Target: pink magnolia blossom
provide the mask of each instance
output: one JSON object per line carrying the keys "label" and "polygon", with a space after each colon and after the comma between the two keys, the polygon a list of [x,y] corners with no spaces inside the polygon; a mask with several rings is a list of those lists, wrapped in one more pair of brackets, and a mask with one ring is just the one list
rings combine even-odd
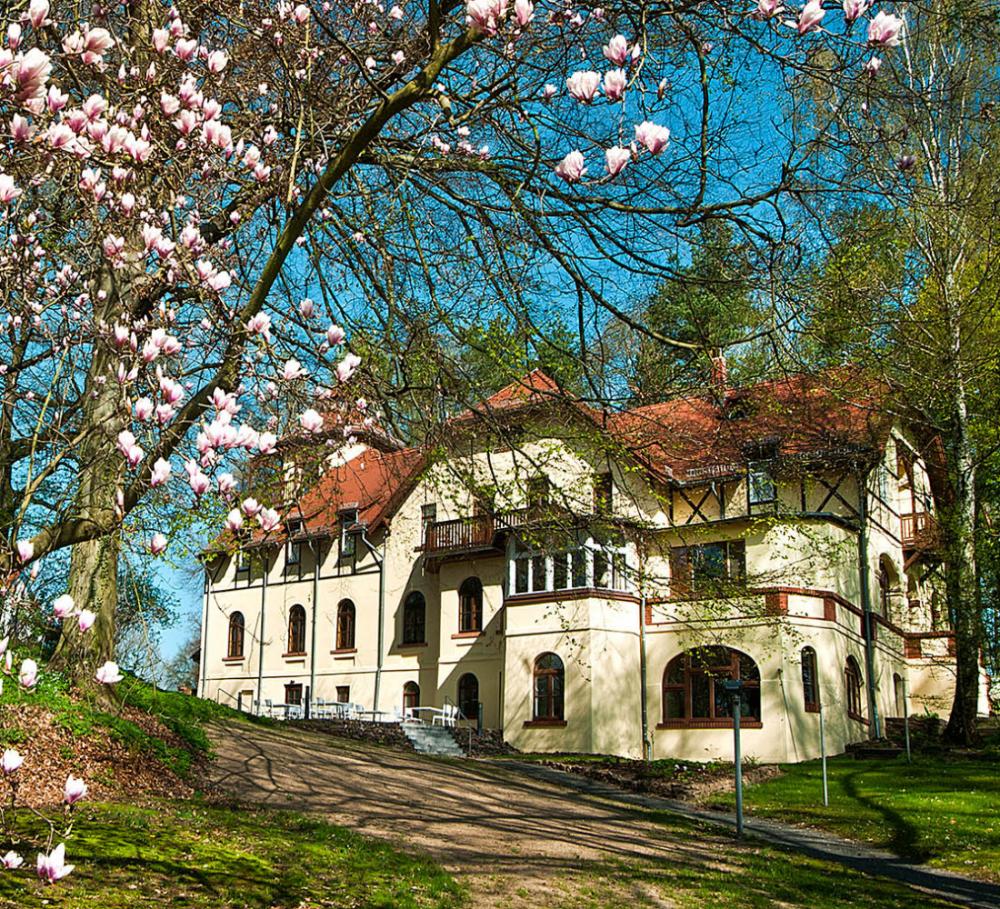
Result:
{"label": "pink magnolia blossom", "polygon": [[609,175],[613,177],[618,175],[626,166],[629,162],[631,158],[631,153],[630,149],[619,146],[607,148],[605,153],[606,161],[606,169]]}
{"label": "pink magnolia blossom", "polygon": [[167,537],[163,533],[157,532],[150,538],[149,549],[150,553],[154,556],[159,556],[167,549],[168,543]]}
{"label": "pink magnolia blossom", "polygon": [[22,687],[30,689],[34,687],[37,683],[38,673],[38,667],[36,662],[30,658],[22,661],[19,673],[19,681]]}
{"label": "pink magnolia blossom", "polygon": [[324,422],[322,416],[315,410],[310,408],[303,412],[299,419],[301,427],[308,432],[313,433],[318,433],[322,431]]}
{"label": "pink magnolia blossom", "polygon": [[19,559],[21,563],[27,563],[34,557],[34,548],[33,543],[29,540],[19,540],[16,544],[16,548]]}
{"label": "pink magnolia blossom", "polygon": [[868,41],[870,45],[884,47],[895,47],[899,45],[904,22],[902,18],[881,11],[874,16],[869,24],[868,33]]}
{"label": "pink magnolia blossom", "polygon": [[30,123],[26,118],[19,114],[14,114],[11,119],[10,129],[10,133],[15,142],[19,144],[26,142],[30,139],[32,132],[32,128]]}
{"label": "pink magnolia blossom", "polygon": [[241,504],[241,509],[247,517],[253,517],[260,513],[263,506],[253,497],[247,497]]}
{"label": "pink magnolia blossom", "polygon": [[152,415],[154,408],[154,404],[151,399],[144,397],[137,400],[134,405],[134,413],[137,419],[143,421],[147,421]]}
{"label": "pink magnolia blossom", "polygon": [[64,786],[64,802],[68,805],[72,806],[86,796],[88,791],[87,785],[81,778],[77,778],[70,774],[68,776]]}
{"label": "pink magnolia blossom", "polygon": [[298,4],[294,9],[292,15],[295,22],[301,25],[305,23],[310,18],[311,12],[308,6],[304,4]]}
{"label": "pink magnolia blossom", "polygon": [[74,599],[68,594],[63,594],[53,602],[53,613],[56,618],[60,619],[64,619],[71,615],[75,607]]}
{"label": "pink magnolia blossom", "polygon": [[225,69],[228,63],[228,57],[226,53],[222,51],[216,50],[209,53],[206,63],[209,71],[214,74],[219,74]]}
{"label": "pink magnolia blossom", "polygon": [[561,162],[556,166],[555,171],[556,175],[560,177],[568,183],[574,183],[580,180],[587,170],[585,164],[583,154],[578,150],[574,150],[567,154]]}
{"label": "pink magnolia blossom", "polygon": [[28,16],[32,26],[36,29],[40,28],[46,23],[50,9],[50,5],[49,0],[31,0],[28,11]]}
{"label": "pink magnolia blossom", "polygon": [[826,13],[822,6],[822,0],[809,0],[800,12],[797,24],[797,31],[800,36],[812,31],[818,30],[821,22]]}
{"label": "pink magnolia blossom", "polygon": [[282,371],[282,378],[286,381],[293,381],[302,379],[306,377],[307,373],[302,367],[299,361],[294,358],[290,358],[284,365]]}
{"label": "pink magnolia blossom", "polygon": [[181,60],[186,62],[191,60],[197,55],[198,49],[198,41],[194,38],[188,39],[181,39],[176,42],[174,48],[175,55]]}
{"label": "pink magnolia blossom", "polygon": [[277,450],[277,438],[274,433],[266,432],[261,432],[257,441],[257,449],[262,454],[270,454]]}
{"label": "pink magnolia blossom", "polygon": [[758,0],[754,16],[759,19],[765,20],[769,20],[783,11],[784,7],[781,0]]}
{"label": "pink magnolia blossom", "polygon": [[249,334],[259,334],[267,340],[270,340],[270,333],[271,319],[266,313],[258,313],[251,317],[246,324],[246,329]]}
{"label": "pink magnolia blossom", "polygon": [[845,22],[852,23],[865,13],[870,5],[870,0],[842,0],[843,12]]}
{"label": "pink magnolia blossom", "polygon": [[616,34],[603,48],[603,53],[606,59],[617,66],[621,67],[625,64],[629,56],[629,48],[627,39],[622,34]]}
{"label": "pink magnolia blossom", "polygon": [[13,177],[4,173],[0,173],[0,203],[4,204],[8,204],[14,201],[17,197],[21,195],[21,191],[15,184]]}
{"label": "pink magnolia blossom", "polygon": [[194,472],[189,474],[189,485],[196,496],[200,496],[206,493],[210,487],[210,478],[199,469]]}
{"label": "pink magnolia blossom", "polygon": [[95,623],[97,616],[93,611],[83,609],[79,611],[77,617],[79,630],[82,632],[87,632]]}
{"label": "pink magnolia blossom", "polygon": [[99,683],[109,685],[114,684],[122,680],[123,676],[120,671],[118,664],[113,661],[108,661],[98,668],[95,674],[95,678]]}
{"label": "pink magnolia blossom", "polygon": [[627,79],[625,71],[619,68],[608,71],[604,74],[603,85],[605,94],[608,100],[615,102],[621,100],[624,95],[627,84]]}
{"label": "pink magnolia blossom", "polygon": [[635,126],[635,138],[641,144],[651,153],[655,155],[662,151],[667,146],[670,136],[670,130],[650,121],[645,121]]}
{"label": "pink magnolia blossom", "polygon": [[236,488],[237,484],[235,477],[231,473],[223,472],[217,478],[217,482],[219,490],[222,495],[227,496]]}
{"label": "pink magnolia blossom", "polygon": [[874,78],[877,74],[882,64],[882,60],[877,56],[873,56],[864,64],[864,71],[869,77]]}
{"label": "pink magnolia blossom", "polygon": [[466,21],[469,26],[489,36],[495,35],[506,18],[508,11],[508,0],[467,0],[466,7]]}
{"label": "pink magnolia blossom", "polygon": [[315,305],[312,299],[307,297],[300,302],[299,309],[302,316],[307,319],[312,318],[315,311]]}
{"label": "pink magnolia blossom", "polygon": [[331,324],[326,333],[327,341],[331,347],[341,345],[347,336],[343,328],[335,324]]}
{"label": "pink magnolia blossom", "polygon": [[343,383],[348,381],[353,375],[362,362],[361,358],[354,353],[348,352],[338,364],[335,371],[339,381]]}
{"label": "pink magnolia blossom", "polygon": [[0,864],[5,868],[9,870],[14,870],[20,867],[23,863],[23,858],[18,854],[12,851],[8,851],[0,860]]}
{"label": "pink magnolia blossom", "polygon": [[65,845],[61,842],[49,855],[37,854],[37,871],[38,877],[50,884],[62,879],[71,873],[75,866],[65,864]]}
{"label": "pink magnolia blossom", "polygon": [[169,480],[171,473],[171,467],[170,462],[160,457],[154,464],[150,478],[150,486],[155,487],[165,484]]}
{"label": "pink magnolia blossom", "polygon": [[520,28],[524,28],[531,23],[534,17],[534,6],[531,0],[515,0],[514,7],[514,15],[516,23]]}
{"label": "pink magnolia blossom", "polygon": [[4,774],[10,775],[17,771],[23,763],[23,758],[16,749],[6,749],[0,759],[0,767]]}
{"label": "pink magnolia blossom", "polygon": [[244,524],[244,517],[238,508],[233,508],[227,515],[225,523],[227,529],[233,533],[238,533],[242,528]]}
{"label": "pink magnolia blossom", "polygon": [[275,509],[263,508],[259,514],[259,521],[262,530],[268,533],[272,532],[281,526],[281,519],[279,514]]}
{"label": "pink magnolia blossom", "polygon": [[155,29],[152,33],[152,45],[157,54],[163,54],[168,46],[170,35],[168,29]]}
{"label": "pink magnolia blossom", "polygon": [[601,83],[601,77],[599,73],[594,71],[576,71],[566,81],[567,90],[575,99],[584,103],[592,102]]}

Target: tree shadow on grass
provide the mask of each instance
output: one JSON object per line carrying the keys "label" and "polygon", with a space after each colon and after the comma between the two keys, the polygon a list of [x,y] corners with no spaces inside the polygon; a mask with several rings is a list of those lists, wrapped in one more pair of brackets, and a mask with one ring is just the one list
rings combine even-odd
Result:
{"label": "tree shadow on grass", "polygon": [[905,819],[902,814],[878,799],[862,794],[858,785],[863,771],[859,770],[846,775],[839,781],[843,792],[859,805],[869,809],[882,818],[889,832],[886,846],[897,855],[907,860],[922,863],[933,857],[933,852],[921,843],[917,827]]}

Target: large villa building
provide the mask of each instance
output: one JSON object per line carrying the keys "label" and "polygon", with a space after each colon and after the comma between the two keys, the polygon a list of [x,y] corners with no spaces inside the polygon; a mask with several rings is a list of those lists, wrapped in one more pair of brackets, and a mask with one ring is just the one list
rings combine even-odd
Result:
{"label": "large villa building", "polygon": [[[603,412],[567,395],[538,370],[449,422],[445,439],[432,450],[394,447],[361,437],[330,449],[322,477],[291,509],[283,532],[249,538],[207,558],[199,694],[250,711],[265,703],[353,702],[391,716],[421,705],[454,705],[522,750],[706,759],[731,756],[734,702],[740,697],[744,752],[763,761],[797,761],[819,756],[821,711],[828,751],[836,752],[881,730],[884,718],[949,710],[954,685],[953,638],[943,603],[929,473],[924,458],[903,427],[878,415],[864,396],[833,392],[813,379],[795,377],[739,389],[718,386],[702,394],[621,412]],[[740,679],[743,694],[733,696],[723,683]]]}

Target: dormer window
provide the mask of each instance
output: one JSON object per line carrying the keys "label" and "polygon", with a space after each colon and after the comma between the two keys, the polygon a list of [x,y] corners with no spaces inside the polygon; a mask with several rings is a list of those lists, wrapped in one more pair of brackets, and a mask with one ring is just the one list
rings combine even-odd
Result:
{"label": "dormer window", "polygon": [[299,520],[288,521],[287,528],[288,539],[286,545],[286,566],[293,567],[300,565],[302,556],[302,541],[294,538],[303,532],[303,523]]}
{"label": "dormer window", "polygon": [[776,485],[772,471],[772,464],[768,461],[759,461],[748,464],[748,492],[750,505],[756,505],[772,503],[776,501],[777,495]]}
{"label": "dormer window", "polygon": [[342,509],[339,513],[340,539],[340,550],[342,558],[353,557],[356,552],[358,513],[357,508]]}

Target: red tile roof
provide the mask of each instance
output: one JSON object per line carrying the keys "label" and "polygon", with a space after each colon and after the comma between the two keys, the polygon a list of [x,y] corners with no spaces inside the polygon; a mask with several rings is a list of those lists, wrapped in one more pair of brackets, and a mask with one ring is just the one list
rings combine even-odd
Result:
{"label": "red tile roof", "polygon": [[829,373],[824,376],[794,376],[720,393],[690,395],[608,416],[608,429],[627,449],[680,481],[703,479],[743,465],[749,457],[766,457],[769,446],[779,457],[808,457],[882,448],[887,436],[889,422],[877,406],[879,395],[869,386],[851,388],[829,380],[835,377]]}
{"label": "red tile roof", "polygon": [[313,535],[336,531],[339,527],[339,514],[342,510],[356,508],[358,513],[358,522],[370,528],[375,528],[390,517],[424,465],[426,455],[420,450],[411,448],[396,452],[384,453],[372,448],[346,463],[329,469],[315,486],[303,495],[296,508],[289,515],[290,520],[299,515],[304,523],[305,534]]}
{"label": "red tile roof", "polygon": [[521,379],[516,380],[484,400],[472,406],[454,418],[451,423],[462,423],[470,420],[477,416],[487,416],[498,411],[510,411],[558,400],[570,400],[553,379],[540,369],[536,368]]}

